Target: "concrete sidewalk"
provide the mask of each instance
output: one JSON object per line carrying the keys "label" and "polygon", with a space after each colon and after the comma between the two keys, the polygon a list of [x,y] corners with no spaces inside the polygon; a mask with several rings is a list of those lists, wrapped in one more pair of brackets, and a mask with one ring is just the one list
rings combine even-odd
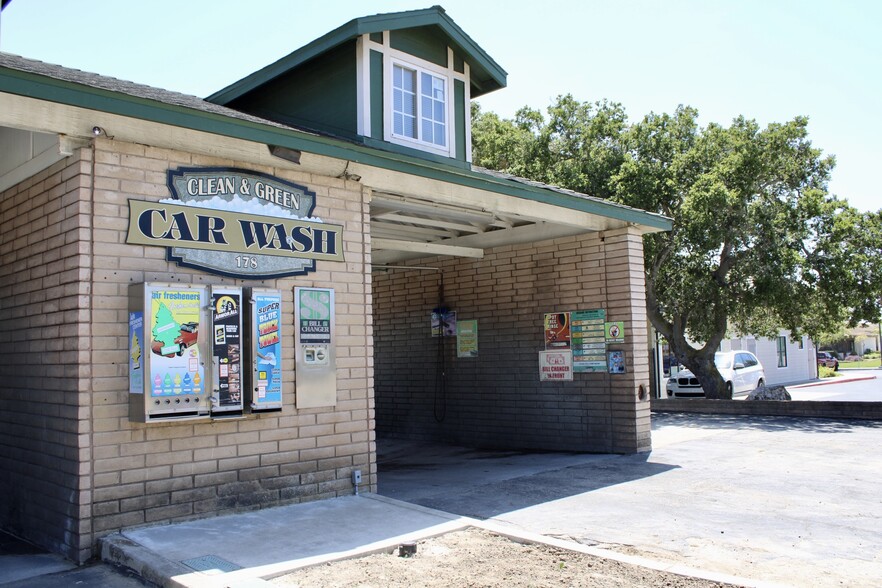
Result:
{"label": "concrete sidewalk", "polygon": [[104,538],[101,552],[105,560],[129,566],[147,580],[162,586],[205,588],[268,586],[265,580],[308,565],[395,549],[396,545],[476,525],[523,540],[540,542],[667,571],[746,586],[872,586],[882,577],[882,504],[878,492],[878,474],[882,469],[882,427],[881,423],[808,419],[663,414],[653,416],[653,453],[634,455],[597,455],[477,450],[443,446],[379,442],[379,495],[366,494],[163,526],[134,529]]}
{"label": "concrete sidewalk", "polygon": [[778,585],[697,569],[680,564],[620,553],[557,538],[544,536],[490,520],[484,521],[427,508],[374,494],[355,496],[288,506],[185,523],[132,530],[110,536],[102,541],[102,559],[133,569],[145,580],[162,587],[211,588],[257,588],[271,586],[267,580],[304,567],[381,552],[390,552],[402,543],[420,540],[469,527],[481,527],[521,542],[541,543],[626,563],[715,581],[760,588],[771,588]]}

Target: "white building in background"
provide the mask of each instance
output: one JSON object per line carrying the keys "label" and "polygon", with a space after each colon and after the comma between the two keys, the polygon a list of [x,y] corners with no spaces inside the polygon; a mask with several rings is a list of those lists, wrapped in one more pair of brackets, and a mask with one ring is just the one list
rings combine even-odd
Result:
{"label": "white building in background", "polygon": [[[770,385],[790,384],[818,378],[817,357],[817,347],[809,337],[793,338],[789,331],[781,330],[777,339],[749,336],[725,339],[721,342],[720,351],[743,350],[749,351],[757,356],[765,371],[765,384]],[[667,378],[671,376],[671,362],[675,361],[670,354],[668,345],[660,338],[655,338],[652,371],[656,374],[652,381],[655,398],[666,398],[665,385]]]}
{"label": "white building in background", "polygon": [[817,348],[811,339],[804,335],[800,338],[791,337],[789,331],[781,331],[776,339],[760,338],[750,336],[728,339],[721,342],[721,351],[744,349],[755,354],[764,368],[767,385],[788,384],[818,378],[817,359]]}

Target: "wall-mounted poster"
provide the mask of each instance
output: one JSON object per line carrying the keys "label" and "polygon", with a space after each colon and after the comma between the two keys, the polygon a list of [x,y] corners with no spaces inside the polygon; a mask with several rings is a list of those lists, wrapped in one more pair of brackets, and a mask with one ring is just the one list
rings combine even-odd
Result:
{"label": "wall-mounted poster", "polygon": [[564,312],[559,313],[544,313],[545,350],[563,350],[571,348],[570,313]]}
{"label": "wall-mounted poster", "polygon": [[254,289],[252,293],[252,325],[253,373],[253,388],[252,407],[257,410],[263,409],[282,408],[282,358],[281,325],[282,306],[281,291]]}
{"label": "wall-mounted poster", "polygon": [[217,401],[214,411],[242,411],[241,339],[242,323],[242,296],[240,288],[220,287],[212,286],[211,295],[212,341],[212,352],[214,373],[213,379]]}
{"label": "wall-mounted poster", "polygon": [[478,356],[478,320],[464,320],[458,322],[456,327],[457,331],[457,357],[465,358]]}
{"label": "wall-mounted poster", "polygon": [[432,311],[431,320],[431,329],[432,337],[441,337],[439,336],[450,337],[455,336],[457,332],[457,325],[456,312],[448,310],[436,311]]}
{"label": "wall-mounted poster", "polygon": [[203,392],[205,374],[198,345],[203,298],[200,289],[176,288],[172,286],[169,290],[152,290],[151,301],[151,312],[149,324],[145,326],[145,335],[150,335],[151,371],[151,396],[156,397],[183,395],[197,395]]}
{"label": "wall-mounted poster", "polygon": [[129,393],[134,394],[144,394],[144,363],[143,359],[144,349],[144,313],[140,311],[129,312]]}
{"label": "wall-mounted poster", "polygon": [[626,373],[624,351],[616,350],[609,350],[607,354],[608,373],[613,374],[622,374]]}

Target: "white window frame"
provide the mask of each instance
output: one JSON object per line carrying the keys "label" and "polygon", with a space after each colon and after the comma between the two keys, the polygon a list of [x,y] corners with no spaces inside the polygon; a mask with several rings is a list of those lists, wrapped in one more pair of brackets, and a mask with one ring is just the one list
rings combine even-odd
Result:
{"label": "white window frame", "polygon": [[[386,141],[393,143],[448,157],[454,157],[454,114],[453,79],[448,70],[409,56],[405,59],[398,55],[390,55],[386,62],[384,86],[384,137]],[[393,72],[396,65],[405,69],[416,71],[416,122],[417,138],[413,138],[393,133]],[[422,106],[421,79],[423,72],[444,81],[445,105],[445,140],[446,146],[442,147],[436,144],[422,139]]]}

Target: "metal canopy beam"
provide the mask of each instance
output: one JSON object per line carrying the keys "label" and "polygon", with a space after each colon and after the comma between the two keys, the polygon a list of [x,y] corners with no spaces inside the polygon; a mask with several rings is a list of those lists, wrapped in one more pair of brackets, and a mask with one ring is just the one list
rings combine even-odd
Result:
{"label": "metal canopy beam", "polygon": [[468,247],[463,247],[433,243],[422,243],[418,242],[381,238],[374,238],[372,241],[372,247],[376,250],[390,250],[431,255],[441,255],[474,258],[478,259],[483,258],[485,252],[481,249]]}

